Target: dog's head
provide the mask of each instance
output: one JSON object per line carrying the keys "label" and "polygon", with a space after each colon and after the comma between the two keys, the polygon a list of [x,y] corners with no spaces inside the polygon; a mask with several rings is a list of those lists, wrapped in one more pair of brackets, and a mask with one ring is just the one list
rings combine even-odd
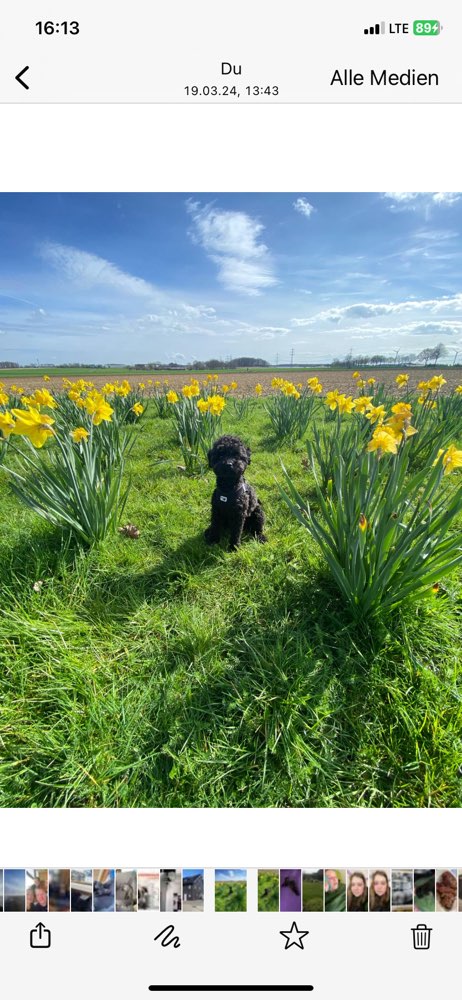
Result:
{"label": "dog's head", "polygon": [[242,476],[246,468],[250,463],[250,449],[237,437],[229,435],[224,435],[217,440],[208,452],[208,460],[209,466],[218,478],[232,481],[237,480]]}

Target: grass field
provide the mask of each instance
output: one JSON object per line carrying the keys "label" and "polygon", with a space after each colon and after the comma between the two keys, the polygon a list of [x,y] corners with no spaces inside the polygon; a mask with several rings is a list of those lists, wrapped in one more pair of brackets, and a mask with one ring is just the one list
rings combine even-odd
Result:
{"label": "grass field", "polygon": [[246,912],[247,906],[247,889],[245,881],[225,881],[221,882],[217,881],[215,884],[215,912]]}
{"label": "grass field", "polygon": [[315,545],[291,515],[279,492],[281,458],[304,496],[313,488],[304,466],[305,444],[276,449],[261,401],[240,421],[228,405],[223,414],[223,430],[237,432],[253,449],[248,479],[257,489],[267,515],[268,545],[247,540],[237,552],[205,545],[203,535],[209,516],[213,477],[187,478],[177,468],[181,461],[172,421],[155,419],[151,410],[135,430],[135,445],[130,460],[132,487],[124,518],[140,527],[138,541],[114,535],[93,551],[79,550],[12,497],[6,473],[0,470],[1,533],[0,702],[0,807],[78,807],[209,806],[275,807],[332,806],[412,807],[461,805],[462,723],[460,570],[447,581],[437,597],[406,606],[375,624],[356,625],[350,618]]}
{"label": "grass field", "polygon": [[302,907],[304,912],[316,912],[323,911],[324,905],[324,884],[323,873],[321,870],[320,877],[315,878],[303,872],[302,895],[303,902]]}
{"label": "grass field", "polygon": [[258,910],[261,912],[279,912],[279,870],[259,870],[258,875]]}

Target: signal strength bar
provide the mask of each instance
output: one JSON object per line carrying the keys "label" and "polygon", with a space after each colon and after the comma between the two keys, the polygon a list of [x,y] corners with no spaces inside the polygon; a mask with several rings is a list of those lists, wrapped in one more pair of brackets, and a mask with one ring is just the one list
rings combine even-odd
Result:
{"label": "signal strength bar", "polygon": [[377,35],[385,33],[385,22],[381,22],[374,25],[364,29],[364,35]]}

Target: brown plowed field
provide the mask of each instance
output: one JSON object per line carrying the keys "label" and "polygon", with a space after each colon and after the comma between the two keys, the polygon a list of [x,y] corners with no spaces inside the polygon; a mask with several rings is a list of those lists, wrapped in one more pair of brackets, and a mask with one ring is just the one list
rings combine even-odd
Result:
{"label": "brown plowed field", "polygon": [[[268,372],[260,372],[244,371],[232,374],[220,373],[216,385],[220,387],[233,381],[238,382],[237,396],[254,396],[256,384],[261,384],[264,394],[271,392],[271,382],[274,377],[281,377],[305,385],[308,378],[317,376],[323,386],[323,393],[336,388],[347,394],[355,394],[355,383],[351,371],[307,369],[303,371],[276,370],[272,369]],[[429,379],[436,374],[443,374],[447,382],[442,391],[449,392],[462,383],[462,369],[441,368],[433,367],[417,368],[408,371],[410,389],[416,389],[419,381]],[[167,376],[148,372],[119,377],[121,382],[126,376],[131,385],[136,388],[139,382],[144,382],[147,388],[147,379],[159,379],[162,385],[167,378],[169,386],[178,391],[193,377],[197,377],[200,382],[205,378],[204,373],[184,372],[173,372]],[[17,375],[12,381],[29,391],[33,391],[40,386],[45,386],[51,390],[58,391],[62,386],[62,376],[51,376],[50,381],[45,383],[42,376],[28,376],[23,379],[19,371]],[[364,371],[364,379],[374,377],[380,383],[400,394],[395,382],[396,375],[400,372],[399,368]],[[83,376],[99,388],[114,379],[114,375]],[[368,393],[367,387],[361,392]],[[10,380],[5,385],[7,391]]]}

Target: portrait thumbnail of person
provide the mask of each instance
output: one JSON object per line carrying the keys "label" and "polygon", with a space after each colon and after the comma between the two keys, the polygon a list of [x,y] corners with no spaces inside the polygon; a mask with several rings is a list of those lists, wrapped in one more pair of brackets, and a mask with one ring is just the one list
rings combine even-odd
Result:
{"label": "portrait thumbnail of person", "polygon": [[346,871],[342,869],[329,868],[325,870],[324,883],[324,908],[326,912],[341,912],[346,911]]}
{"label": "portrait thumbnail of person", "polygon": [[386,869],[377,868],[369,870],[369,912],[389,912],[391,905],[390,871]]}
{"label": "portrait thumbnail of person", "polygon": [[30,869],[26,871],[26,912],[48,912],[48,871],[45,869]]}
{"label": "portrait thumbnail of person", "polygon": [[365,872],[356,870],[348,870],[347,905],[348,912],[368,912],[368,891],[367,876]]}

